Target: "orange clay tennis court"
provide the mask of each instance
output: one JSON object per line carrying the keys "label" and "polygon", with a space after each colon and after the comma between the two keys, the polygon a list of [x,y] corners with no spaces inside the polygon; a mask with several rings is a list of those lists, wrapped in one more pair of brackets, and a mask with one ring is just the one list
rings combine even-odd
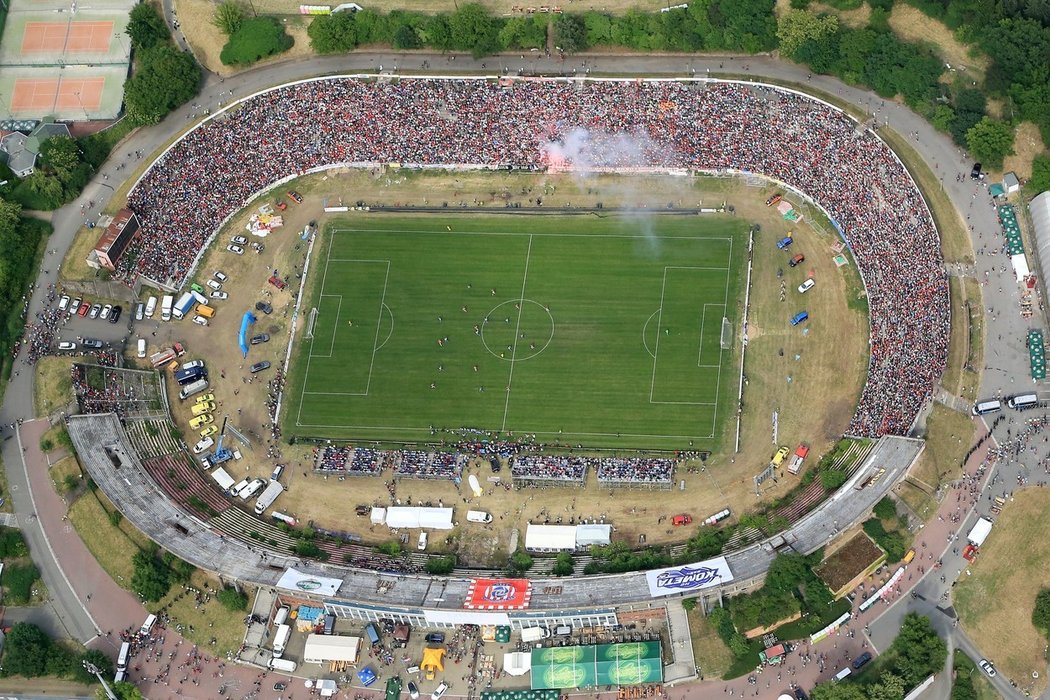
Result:
{"label": "orange clay tennis court", "polygon": [[57,79],[17,79],[14,84],[10,108],[13,113],[46,110],[61,110],[74,111],[80,109],[87,111],[96,111],[100,108],[105,81],[103,77],[77,79],[73,78]]}
{"label": "orange clay tennis court", "polygon": [[27,22],[24,29],[21,51],[22,55],[65,52],[78,53],[108,53],[113,33],[113,21],[71,21],[69,22]]}

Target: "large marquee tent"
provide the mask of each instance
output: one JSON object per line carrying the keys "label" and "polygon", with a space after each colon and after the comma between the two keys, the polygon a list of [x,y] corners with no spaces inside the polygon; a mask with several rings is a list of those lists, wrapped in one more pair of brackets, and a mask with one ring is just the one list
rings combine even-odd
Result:
{"label": "large marquee tent", "polygon": [[589,646],[551,647],[533,649],[531,661],[531,688],[536,689],[564,689],[612,685],[621,686],[660,683],[663,679],[660,641],[651,641]]}

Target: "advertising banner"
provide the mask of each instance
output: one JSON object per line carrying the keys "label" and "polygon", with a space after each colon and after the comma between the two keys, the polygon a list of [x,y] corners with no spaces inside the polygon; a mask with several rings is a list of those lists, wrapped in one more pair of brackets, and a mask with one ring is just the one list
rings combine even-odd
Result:
{"label": "advertising banner", "polygon": [[464,608],[478,610],[506,610],[527,608],[531,599],[531,582],[526,579],[473,579],[470,584]]}
{"label": "advertising banner", "polygon": [[655,570],[646,572],[646,577],[651,597],[659,597],[687,593],[731,582],[734,578],[725,557],[716,558],[692,564]]}

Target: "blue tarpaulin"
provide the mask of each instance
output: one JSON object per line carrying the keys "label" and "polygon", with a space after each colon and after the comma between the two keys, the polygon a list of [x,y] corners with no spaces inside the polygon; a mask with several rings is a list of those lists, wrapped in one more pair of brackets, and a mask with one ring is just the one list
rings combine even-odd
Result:
{"label": "blue tarpaulin", "polygon": [[248,333],[252,324],[256,322],[256,317],[249,311],[244,314],[239,335],[239,342],[243,357],[247,357],[249,349],[248,340]]}

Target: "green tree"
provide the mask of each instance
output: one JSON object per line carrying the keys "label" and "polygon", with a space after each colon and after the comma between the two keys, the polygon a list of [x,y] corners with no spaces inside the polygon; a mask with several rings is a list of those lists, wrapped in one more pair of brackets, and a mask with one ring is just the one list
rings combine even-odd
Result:
{"label": "green tree", "polygon": [[1032,623],[1043,635],[1050,639],[1050,588],[1044,588],[1037,594],[1032,614]]}
{"label": "green tree", "polygon": [[838,17],[834,15],[819,15],[808,10],[792,9],[784,13],[777,21],[777,35],[781,52],[787,56],[794,56],[799,49],[808,42],[819,42],[838,31]]}
{"label": "green tree", "polygon": [[986,98],[983,92],[975,88],[964,88],[959,90],[953,102],[955,114],[955,118],[951,125],[950,132],[955,143],[962,146],[966,145],[966,133],[986,115]]}
{"label": "green tree", "polygon": [[38,626],[28,623],[16,623],[6,635],[2,659],[3,663],[3,671],[5,675],[16,675],[28,677],[36,677],[46,674],[48,657],[52,643],[45,633]]}
{"label": "green tree", "polygon": [[129,116],[143,124],[151,124],[159,121],[171,111],[196,95],[201,79],[201,71],[192,56],[169,45],[160,45],[146,52],[133,76],[125,84],[125,105]]}
{"label": "green tree", "polygon": [[132,590],[146,601],[158,601],[166,595],[170,587],[170,570],[150,552],[140,551],[133,556],[133,573],[131,583]]}
{"label": "green tree", "polygon": [[425,566],[425,570],[428,574],[435,575],[446,575],[451,574],[455,567],[456,563],[456,559],[454,555],[447,555],[449,556],[433,557],[428,558]]}
{"label": "green tree", "polygon": [[476,59],[499,51],[499,32],[500,26],[498,22],[485,7],[477,3],[469,3],[462,6],[449,17],[451,49],[470,51]]}
{"label": "green tree", "polygon": [[547,39],[547,28],[546,19],[538,15],[515,17],[509,18],[504,24],[500,32],[499,39],[501,46],[507,48],[522,49],[541,48],[545,46]]}
{"label": "green tree", "polygon": [[554,22],[554,35],[556,44],[564,53],[578,53],[589,48],[587,41],[587,30],[583,17],[576,14],[560,14]]}
{"label": "green tree", "polygon": [[556,556],[556,560],[552,570],[552,574],[559,577],[570,576],[574,573],[574,567],[572,555],[566,552],[561,552]]}
{"label": "green tree", "polygon": [[215,9],[212,20],[212,24],[218,28],[226,35],[230,36],[237,32],[246,16],[245,6],[238,0],[224,0]]}
{"label": "green tree", "polygon": [[859,685],[846,681],[840,682],[828,682],[822,683],[813,688],[810,697],[814,700],[867,700],[867,696]]}
{"label": "green tree", "polygon": [[1033,158],[1032,169],[1032,174],[1027,183],[1028,188],[1034,193],[1039,193],[1050,190],[1050,155],[1042,153]]}
{"label": "green tree", "polygon": [[149,49],[166,42],[170,39],[170,32],[163,18],[151,3],[142,2],[137,4],[131,11],[126,33],[130,36],[133,47],[138,50]]}
{"label": "green tree", "polygon": [[893,660],[891,667],[893,672],[901,678],[905,687],[914,687],[929,675],[940,671],[947,657],[947,647],[933,629],[928,618],[914,613],[908,613],[903,620],[899,632],[886,654]]}
{"label": "green tree", "polygon": [[873,684],[867,688],[867,692],[868,700],[903,700],[907,689],[902,678],[891,672],[883,672]]}
{"label": "green tree", "polygon": [[285,31],[284,26],[272,17],[265,16],[244,20],[238,29],[230,37],[220,54],[220,59],[224,65],[250,65],[269,56],[286,51],[293,45],[294,41]]}
{"label": "green tree", "polygon": [[329,15],[315,17],[310,24],[307,31],[313,50],[318,53],[324,54],[348,52],[358,46],[357,31],[354,13],[346,12],[342,12]]}
{"label": "green tree", "polygon": [[405,23],[399,25],[395,31],[392,40],[392,47],[398,50],[408,50],[417,49],[422,46],[422,42],[416,29],[410,24]]}
{"label": "green tree", "polygon": [[508,565],[508,572],[512,575],[519,575],[525,572],[533,566],[533,558],[523,549],[519,549],[511,556]]}
{"label": "green tree", "polygon": [[820,472],[820,479],[823,486],[826,490],[835,490],[844,484],[848,478],[848,474],[844,471],[840,469],[828,469]]}
{"label": "green tree", "polygon": [[[140,690],[133,684],[126,682],[120,682],[116,683],[111,683],[110,687],[116,697],[120,700],[143,700],[143,696]],[[107,696],[104,689],[100,687],[96,691],[96,696],[97,700],[107,700]]]}
{"label": "green tree", "polygon": [[226,587],[217,593],[217,598],[224,608],[232,612],[242,611],[246,609],[248,604],[248,596],[244,592],[232,587]]}
{"label": "green tree", "polygon": [[104,678],[112,677],[114,670],[113,662],[106,654],[99,650],[95,649],[89,649],[83,653],[75,663],[74,676],[76,680],[89,684],[93,683],[97,680],[94,675],[88,673],[84,667],[83,662],[87,662],[99,670],[101,674]]}
{"label": "green tree", "polygon": [[1013,154],[1014,130],[1009,123],[985,117],[967,131],[966,137],[968,148],[975,159],[994,169],[1001,169],[1005,157]]}

